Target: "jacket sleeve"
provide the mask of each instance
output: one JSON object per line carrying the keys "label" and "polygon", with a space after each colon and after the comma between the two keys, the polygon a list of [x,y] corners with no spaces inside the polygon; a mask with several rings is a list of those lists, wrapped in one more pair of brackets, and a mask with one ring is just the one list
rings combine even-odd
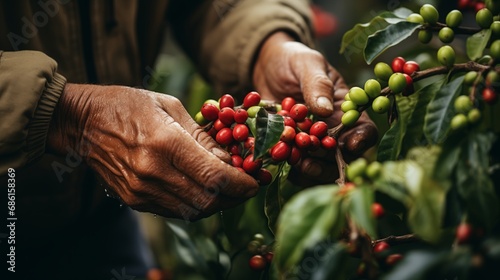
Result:
{"label": "jacket sleeve", "polygon": [[41,52],[31,51],[5,52],[0,51],[0,175],[6,174],[9,168],[19,168],[35,160],[45,152],[45,145],[52,114],[66,82],[65,78],[56,72],[57,66],[56,62]]}
{"label": "jacket sleeve", "polygon": [[284,31],[291,35],[297,40],[309,46],[313,45],[310,9],[308,0],[230,0],[194,1],[172,0],[168,18],[172,27],[174,35],[188,55],[194,60],[203,75],[213,83],[217,92],[237,93],[248,89],[251,85],[251,68],[260,46],[266,37],[277,31]]}

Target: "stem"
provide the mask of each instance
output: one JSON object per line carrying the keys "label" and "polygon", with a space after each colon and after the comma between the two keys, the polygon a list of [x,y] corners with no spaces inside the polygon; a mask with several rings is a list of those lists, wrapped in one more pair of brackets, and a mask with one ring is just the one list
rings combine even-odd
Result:
{"label": "stem", "polygon": [[328,129],[328,135],[337,139],[338,138],[338,134],[340,134],[340,133],[345,127],[341,122],[340,124],[332,128]]}
{"label": "stem", "polygon": [[415,234],[405,234],[407,235],[397,236],[389,236],[385,238],[372,241],[372,245],[374,245],[381,242],[386,242],[390,244],[391,245],[403,243],[408,243],[412,242],[421,241]]}
{"label": "stem", "polygon": [[340,149],[340,148],[337,147],[335,156],[336,162],[338,167],[339,177],[336,181],[336,182],[339,186],[343,186],[345,183],[346,179],[345,170],[347,166],[346,162],[344,161],[342,153]]}
{"label": "stem", "polygon": [[[471,35],[481,31],[481,29],[477,28],[461,26],[454,28],[452,28],[455,34],[458,34]],[[421,29],[424,30],[437,31],[437,32],[443,28],[444,27],[448,27],[445,23],[437,22],[436,25],[430,26],[432,25],[426,25]]]}

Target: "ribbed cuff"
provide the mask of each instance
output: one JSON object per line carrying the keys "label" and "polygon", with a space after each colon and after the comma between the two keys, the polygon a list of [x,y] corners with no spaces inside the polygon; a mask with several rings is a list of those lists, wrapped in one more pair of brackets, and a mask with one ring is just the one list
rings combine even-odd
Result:
{"label": "ribbed cuff", "polygon": [[45,152],[47,136],[53,113],[66,83],[66,78],[58,73],[55,73],[51,81],[48,81],[40,99],[31,121],[28,127],[28,133],[26,141],[27,146],[26,150],[28,162],[30,162],[39,157]]}

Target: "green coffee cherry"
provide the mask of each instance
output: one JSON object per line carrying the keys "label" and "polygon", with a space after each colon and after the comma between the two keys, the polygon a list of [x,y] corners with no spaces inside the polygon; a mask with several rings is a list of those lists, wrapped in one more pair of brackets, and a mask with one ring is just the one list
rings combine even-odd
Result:
{"label": "green coffee cherry", "polygon": [[258,112],[262,107],[261,107],[257,105],[255,106],[251,106],[251,107],[247,109],[248,117],[255,118]]}
{"label": "green coffee cherry", "polygon": [[204,118],[201,112],[197,112],[194,118],[195,122],[199,125],[202,126],[208,124],[209,121]]}
{"label": "green coffee cherry", "polygon": [[492,56],[488,55],[485,55],[483,56],[477,60],[478,63],[484,65],[488,65],[491,61],[493,59]]}
{"label": "green coffee cherry", "polygon": [[346,175],[348,180],[353,181],[357,178],[360,177],[364,176],[368,163],[366,159],[364,158],[358,158],[349,164],[346,170]]}
{"label": "green coffee cherry", "polygon": [[405,89],[406,85],[406,77],[401,73],[395,73],[393,74],[392,74],[389,80],[388,85],[391,90],[394,94],[400,93]]}
{"label": "green coffee cherry", "polygon": [[497,86],[499,84],[500,80],[500,74],[494,70],[490,70],[486,76],[486,77],[485,81],[487,85],[493,86]]}
{"label": "green coffee cherry", "polygon": [[461,23],[463,19],[463,13],[458,10],[453,10],[449,12],[446,17],[446,25],[451,28],[455,28],[459,26]]}
{"label": "green coffee cherry", "polygon": [[343,125],[348,127],[354,125],[357,121],[359,119],[360,115],[359,111],[355,110],[350,110],[346,112],[342,115],[341,121]]}
{"label": "green coffee cherry", "polygon": [[468,122],[474,124],[478,122],[481,118],[481,113],[479,109],[475,108],[471,110],[470,110],[468,114],[467,113],[467,118]]}
{"label": "green coffee cherry", "polygon": [[376,64],[374,68],[374,73],[377,78],[383,81],[388,81],[391,76],[393,73],[392,67],[388,65],[389,64],[382,62],[380,62]]}
{"label": "green coffee cherry", "polygon": [[499,35],[500,37],[500,21],[495,21],[491,24],[490,28],[493,35],[498,37]]}
{"label": "green coffee cherry", "polygon": [[347,101],[351,101],[349,94],[348,93],[344,96],[344,100]]}
{"label": "green coffee cherry", "polygon": [[468,121],[467,117],[463,114],[457,114],[452,118],[450,126],[452,130],[456,130],[454,131],[460,130],[464,128],[468,125]]}
{"label": "green coffee cherry", "polygon": [[412,13],[405,19],[409,22],[422,24],[423,22],[424,24],[424,19],[420,14],[416,13]]}
{"label": "green coffee cherry", "polygon": [[466,85],[472,85],[474,83],[478,76],[478,73],[475,71],[470,71],[464,76],[464,81],[462,82]]}
{"label": "green coffee cherry", "polygon": [[341,105],[341,109],[344,113],[351,110],[357,110],[358,107],[354,102],[350,101],[344,101]]}
{"label": "green coffee cherry", "polygon": [[203,103],[206,104],[212,104],[216,106],[216,107],[220,109],[219,104],[219,102],[217,100],[213,99],[208,99]]}
{"label": "green coffee cherry", "polygon": [[500,57],[500,40],[496,40],[491,44],[490,49],[490,55],[495,59],[499,59]]}
{"label": "green coffee cherry", "polygon": [[418,33],[418,39],[421,43],[425,44],[429,43],[432,39],[433,38],[433,34],[432,31],[426,30],[420,30]]}
{"label": "green coffee cherry", "polygon": [[382,167],[383,167],[381,163],[377,161],[372,161],[367,167],[365,172],[367,177],[372,180],[373,180],[377,179],[378,175],[379,177],[382,171]]}
{"label": "green coffee cherry", "polygon": [[439,32],[438,35],[439,39],[444,43],[449,43],[453,41],[454,39],[454,32],[451,28],[447,27],[443,27]]}
{"label": "green coffee cherry", "polygon": [[483,8],[476,13],[476,21],[479,26],[484,29],[490,28],[490,27],[493,22],[493,15],[489,9],[485,8]]}
{"label": "green coffee cherry", "polygon": [[377,80],[373,79],[369,79],[365,82],[364,89],[369,98],[373,99],[379,96],[381,92],[381,86],[379,82]]}
{"label": "green coffee cherry", "polygon": [[454,108],[457,113],[467,114],[471,109],[472,109],[473,105],[469,97],[470,96],[462,95],[456,98],[454,102]]}
{"label": "green coffee cherry", "polygon": [[438,50],[437,55],[438,61],[443,65],[449,68],[453,66],[455,62],[455,53],[454,49],[450,46],[446,46],[448,45],[444,46],[443,46]]}
{"label": "green coffee cherry", "polygon": [[437,20],[438,22],[439,15],[438,10],[432,5],[428,4],[424,4],[420,9],[420,13],[424,20],[426,22],[430,24],[436,24]]}
{"label": "green coffee cherry", "polygon": [[352,87],[349,91],[349,95],[352,102],[353,102],[357,105],[364,105],[368,103],[369,102],[369,98],[367,94],[362,88],[358,87]]}
{"label": "green coffee cherry", "polygon": [[373,111],[380,114],[385,113],[387,112],[390,106],[390,100],[388,97],[384,96],[379,96],[373,100],[372,107]]}

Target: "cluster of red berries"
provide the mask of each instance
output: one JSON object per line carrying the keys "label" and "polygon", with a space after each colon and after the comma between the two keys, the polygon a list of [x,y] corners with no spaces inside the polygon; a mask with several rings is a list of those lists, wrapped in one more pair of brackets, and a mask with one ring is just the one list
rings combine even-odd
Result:
{"label": "cluster of red berries", "polygon": [[264,244],[264,236],[258,232],[248,244],[248,250],[253,256],[249,260],[249,266],[252,270],[257,271],[261,271],[266,268],[267,265],[271,263],[274,256],[273,252],[270,250],[269,246]]}
{"label": "cluster of red berries", "polygon": [[407,96],[413,93],[414,91],[413,81],[412,76],[415,72],[420,71],[420,65],[416,62],[411,60],[407,61],[402,57],[398,56],[400,57],[396,57],[392,60],[391,67],[393,72],[404,76],[406,84],[403,89],[402,92],[403,95]]}
{"label": "cluster of red berries", "polygon": [[[246,120],[250,118],[255,118],[258,112],[263,106],[259,92],[253,91],[245,95],[241,106],[235,106],[235,99],[230,94],[225,94],[218,100],[207,100],[195,117],[196,122],[201,125],[207,125],[208,132],[216,142],[227,150],[232,157],[232,165],[237,168],[251,175],[258,180],[261,185],[267,185],[272,182],[272,175],[267,169],[263,168],[263,158],[254,158],[255,137],[250,130]],[[328,125],[323,121],[313,121],[310,116],[309,110],[304,104],[298,103],[291,96],[282,100],[281,104],[274,104],[274,111],[283,118],[284,129],[281,133],[279,141],[271,147],[266,155],[274,163],[287,162],[292,165],[297,164],[306,152],[321,148],[326,149],[334,149],[337,145],[336,139],[328,135]]]}
{"label": "cluster of red berries", "polygon": [[463,11],[470,10],[472,10],[476,12],[486,7],[485,2],[481,1],[469,0],[458,0],[457,7],[459,9]]}

